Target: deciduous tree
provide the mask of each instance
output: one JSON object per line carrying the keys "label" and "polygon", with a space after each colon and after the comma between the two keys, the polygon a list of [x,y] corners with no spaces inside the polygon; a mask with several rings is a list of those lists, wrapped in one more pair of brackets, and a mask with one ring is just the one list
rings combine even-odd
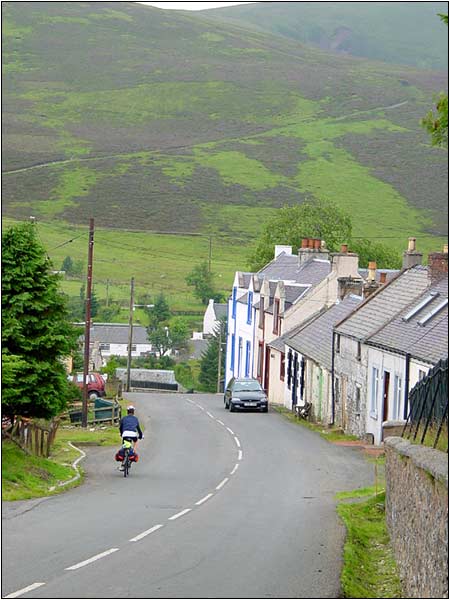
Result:
{"label": "deciduous tree", "polygon": [[209,271],[208,264],[205,260],[203,263],[196,265],[186,278],[187,285],[194,288],[194,295],[202,302],[203,306],[208,304],[209,299],[214,299],[215,302],[220,302],[222,299],[222,294],[215,290],[213,281],[214,277],[213,273]]}

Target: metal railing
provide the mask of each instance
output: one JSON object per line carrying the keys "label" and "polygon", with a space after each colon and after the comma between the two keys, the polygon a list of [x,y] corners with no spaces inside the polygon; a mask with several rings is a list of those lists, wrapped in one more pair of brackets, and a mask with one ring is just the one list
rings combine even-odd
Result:
{"label": "metal railing", "polygon": [[448,451],[448,416],[449,400],[448,377],[448,358],[438,362],[423,379],[419,381],[409,393],[409,414],[401,436],[419,443]]}

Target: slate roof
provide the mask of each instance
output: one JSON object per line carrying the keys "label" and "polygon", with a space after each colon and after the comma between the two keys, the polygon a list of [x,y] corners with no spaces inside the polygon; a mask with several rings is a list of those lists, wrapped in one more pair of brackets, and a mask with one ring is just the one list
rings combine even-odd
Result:
{"label": "slate roof", "polygon": [[[443,358],[448,356],[448,275],[436,284],[430,286],[417,298],[383,327],[368,339],[367,343],[394,351],[403,354],[409,353],[416,358],[434,364]],[[422,324],[418,324],[422,319],[440,307],[442,308]],[[446,299],[447,305],[443,306]]]}
{"label": "slate roof", "polygon": [[244,288],[248,288],[249,286],[250,281],[253,275],[253,273],[249,272],[239,272],[238,277],[238,281],[239,287]]}
{"label": "slate roof", "polygon": [[[90,344],[94,343],[98,341],[99,343],[122,344],[128,344],[128,338],[129,328],[128,324],[93,324],[90,329]],[[146,328],[138,325],[133,325],[133,335],[132,342],[135,344],[149,344]],[[84,340],[84,335],[80,338]]]}
{"label": "slate roof", "polygon": [[227,304],[215,303],[214,302],[213,306],[217,321],[224,317],[227,317]]}
{"label": "slate roof", "polygon": [[282,280],[305,284],[316,285],[322,281],[331,271],[331,264],[329,260],[311,258],[300,265],[298,256],[294,255],[288,255],[283,252],[276,258],[257,273],[259,279],[265,278],[271,280]]}
{"label": "slate roof", "polygon": [[[380,280],[381,273],[385,273],[386,275],[386,282],[388,282],[392,279],[399,273],[400,273],[400,270],[388,269],[377,269],[376,272],[376,276],[375,278],[378,283]],[[368,273],[368,269],[358,269],[358,272],[363,279],[367,279]]]}
{"label": "slate roof", "polygon": [[350,294],[341,301],[321,313],[308,324],[292,335],[287,336],[286,343],[289,346],[305,355],[330,371],[332,366],[332,349],[333,329],[334,325],[350,314],[361,304],[362,300],[359,296],[355,296]]}
{"label": "slate roof", "polygon": [[362,341],[373,335],[390,320],[422,294],[428,286],[428,268],[420,265],[400,273],[388,283],[380,288],[360,305],[355,312],[336,326],[336,332]]}

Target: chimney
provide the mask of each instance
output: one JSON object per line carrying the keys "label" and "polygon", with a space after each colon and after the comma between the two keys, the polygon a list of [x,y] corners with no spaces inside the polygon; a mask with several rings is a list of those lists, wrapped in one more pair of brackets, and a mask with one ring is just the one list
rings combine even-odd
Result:
{"label": "chimney", "polygon": [[408,240],[408,248],[403,254],[402,270],[408,269],[417,265],[422,264],[423,254],[418,252],[416,249],[416,238],[410,237]]}
{"label": "chimney", "polygon": [[448,272],[448,245],[444,245],[443,252],[430,253],[428,257],[429,276],[431,283],[433,283],[443,278]]}
{"label": "chimney", "polygon": [[348,251],[348,246],[347,244],[343,244],[342,243],[340,252],[343,254],[347,253]]}
{"label": "chimney", "polygon": [[368,272],[367,281],[372,283],[376,281],[376,275],[377,263],[374,261],[370,261],[368,264]]}
{"label": "chimney", "polygon": [[299,260],[299,264],[300,266],[306,262],[311,257],[313,250],[312,248],[313,244],[312,240],[309,238],[304,238],[303,240],[302,238],[302,243],[301,247],[298,251]]}
{"label": "chimney", "polygon": [[387,276],[387,273],[385,272],[380,272],[380,277],[379,282],[382,286],[383,285],[386,283]]}

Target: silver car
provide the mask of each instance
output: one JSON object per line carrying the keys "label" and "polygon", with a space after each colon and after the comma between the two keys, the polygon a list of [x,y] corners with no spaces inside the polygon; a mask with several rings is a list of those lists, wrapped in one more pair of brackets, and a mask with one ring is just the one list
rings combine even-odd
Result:
{"label": "silver car", "polygon": [[268,412],[268,399],[266,394],[260,383],[256,379],[248,378],[232,378],[229,382],[225,391],[224,398],[225,408],[232,412],[236,410],[249,409],[259,410],[263,412]]}

